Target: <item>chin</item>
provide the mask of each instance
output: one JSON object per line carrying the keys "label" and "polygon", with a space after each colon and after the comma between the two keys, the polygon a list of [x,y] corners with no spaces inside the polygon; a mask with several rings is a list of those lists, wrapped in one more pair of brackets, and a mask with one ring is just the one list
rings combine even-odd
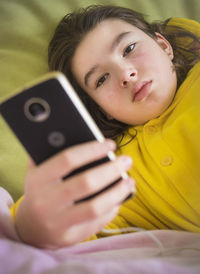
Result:
{"label": "chin", "polygon": [[163,112],[164,111],[160,111],[156,113],[154,113],[151,115],[149,115],[145,120],[145,118],[142,120],[138,122],[133,124],[135,126],[141,125],[145,125],[147,123],[152,120],[160,117],[160,116]]}

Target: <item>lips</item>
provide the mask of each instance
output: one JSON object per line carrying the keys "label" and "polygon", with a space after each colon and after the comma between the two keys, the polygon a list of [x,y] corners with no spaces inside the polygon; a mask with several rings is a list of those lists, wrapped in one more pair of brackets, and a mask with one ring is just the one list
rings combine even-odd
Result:
{"label": "lips", "polygon": [[133,100],[131,101],[136,102],[142,101],[145,97],[147,97],[148,96],[151,90],[152,81],[143,81],[145,82],[140,82],[135,85],[133,92]]}

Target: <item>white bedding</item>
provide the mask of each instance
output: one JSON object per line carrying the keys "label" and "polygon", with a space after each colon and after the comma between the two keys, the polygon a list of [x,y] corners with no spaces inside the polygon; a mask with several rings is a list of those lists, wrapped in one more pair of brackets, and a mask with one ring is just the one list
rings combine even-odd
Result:
{"label": "white bedding", "polygon": [[75,245],[76,246],[59,249],[54,251],[50,251],[29,246],[20,241],[16,233],[9,211],[9,207],[13,202],[11,196],[2,188],[0,188],[0,274],[14,273],[15,274],[33,274],[46,273],[57,274],[61,273],[74,274],[121,274],[136,273],[147,274],[200,274],[200,234],[185,232],[162,230],[151,231],[158,240],[158,244],[149,236],[148,232],[138,232],[104,238]]}

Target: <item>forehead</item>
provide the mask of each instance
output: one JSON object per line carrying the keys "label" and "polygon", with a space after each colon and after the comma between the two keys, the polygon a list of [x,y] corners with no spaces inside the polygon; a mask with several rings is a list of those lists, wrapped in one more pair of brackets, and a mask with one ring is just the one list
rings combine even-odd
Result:
{"label": "forehead", "polygon": [[110,42],[119,34],[123,32],[130,32],[134,35],[142,35],[147,36],[143,31],[136,27],[132,25],[131,24],[119,19],[106,19],[98,24],[95,28],[88,32],[80,43],[78,48],[85,45],[86,45],[87,48],[87,43],[92,43],[90,42],[98,43],[101,45],[103,43]]}
{"label": "forehead", "polygon": [[108,19],[104,20],[101,22],[85,36],[88,37],[89,37],[95,34],[96,33],[104,35],[104,34],[106,35],[108,33],[113,33],[123,31],[132,31],[138,33],[143,32],[135,26],[125,21],[124,20],[111,18],[112,19]]}

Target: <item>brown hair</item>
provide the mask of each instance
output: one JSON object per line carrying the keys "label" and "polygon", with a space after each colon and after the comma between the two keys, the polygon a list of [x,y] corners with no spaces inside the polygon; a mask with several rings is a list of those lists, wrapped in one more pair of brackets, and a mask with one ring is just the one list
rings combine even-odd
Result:
{"label": "brown hair", "polygon": [[[78,84],[71,71],[71,60],[79,44],[88,32],[95,28],[95,26],[104,20],[113,18],[120,19],[137,27],[154,39],[156,39],[155,32],[161,33],[170,43],[174,52],[173,64],[177,74],[178,86],[183,82],[188,72],[192,67],[200,58],[199,49],[200,45],[200,41],[194,34],[179,27],[169,26],[167,24],[170,19],[160,22],[150,24],[145,20],[143,15],[140,13],[130,9],[117,6],[99,5],[93,5],[68,14],[61,20],[56,29],[52,39],[49,45],[48,56],[49,66],[50,70],[57,70],[63,72],[70,81],[86,106],[88,110],[106,137],[115,139],[126,132],[130,126],[114,119],[112,120],[108,120],[105,114],[101,109],[87,94]],[[180,42],[182,38],[187,38],[187,43],[184,44]]]}

